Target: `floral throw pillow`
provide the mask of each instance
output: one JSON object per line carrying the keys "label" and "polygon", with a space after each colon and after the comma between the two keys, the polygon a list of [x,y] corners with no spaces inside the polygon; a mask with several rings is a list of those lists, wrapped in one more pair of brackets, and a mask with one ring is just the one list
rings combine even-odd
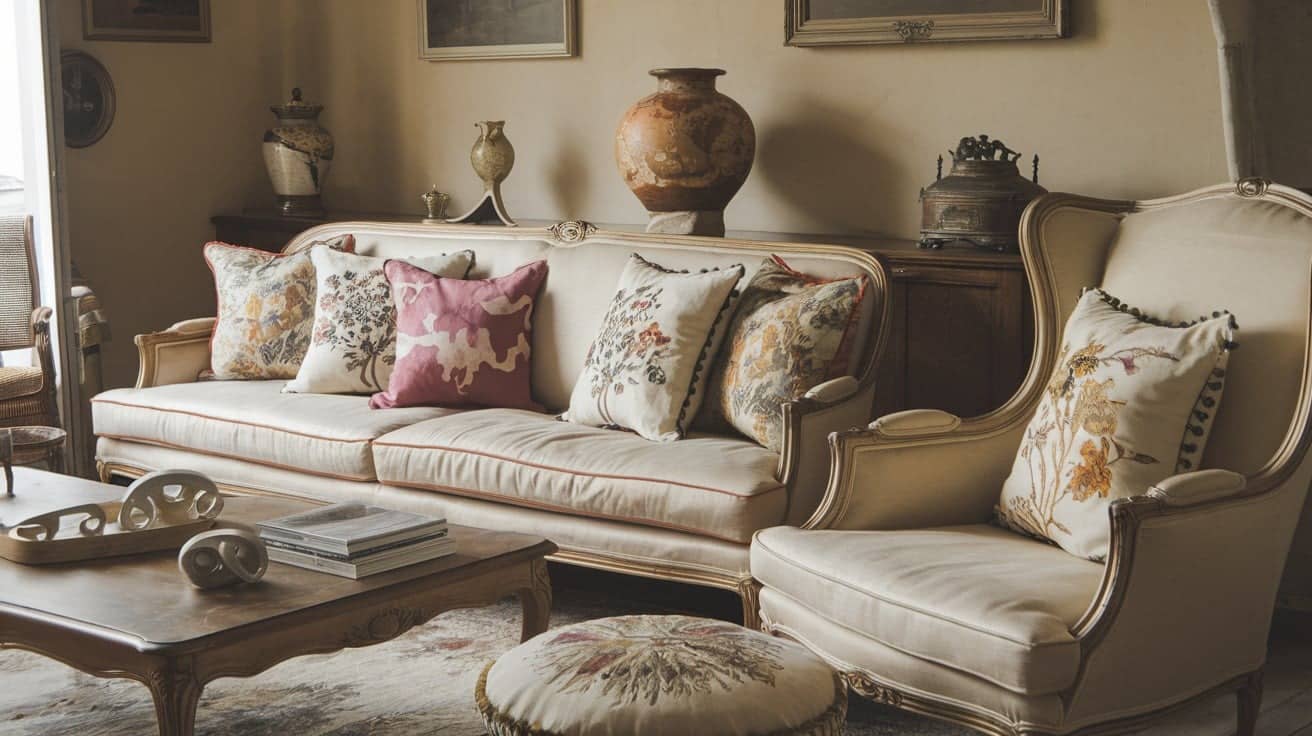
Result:
{"label": "floral throw pillow", "polygon": [[856,324],[867,284],[866,277],[825,280],[797,272],[776,255],[765,261],[745,288],[728,334],[728,341],[713,372],[700,424],[714,428],[724,422],[771,450],[780,451],[782,443],[782,406],[824,381],[847,374]]}
{"label": "floral throw pillow", "polygon": [[[212,241],[204,247],[204,256],[213,273],[218,300],[215,326],[211,343],[211,370],[215,379],[277,379],[294,377],[309,346],[316,291],[315,272],[308,251],[284,255]],[[350,251],[354,246],[354,236],[346,235],[322,242],[329,250]]]}
{"label": "floral throw pillow", "polygon": [[650,440],[665,441],[681,439],[696,408],[691,394],[717,330],[723,330],[728,303],[745,270],[741,265],[695,273],[669,271],[634,254],[626,265],[599,332],[588,351],[583,370],[573,390],[568,410],[561,418],[578,424],[631,430]]}
{"label": "floral throw pillow", "polygon": [[435,275],[409,264],[392,259],[385,268],[393,292],[397,313],[396,365],[388,389],[371,397],[371,408],[430,405],[460,407],[475,406],[541,410],[531,397],[531,328],[536,295],[549,270],[546,260],[530,263],[503,277],[464,281]]}
{"label": "floral throw pillow", "polygon": [[[316,246],[309,251],[316,275],[316,306],[309,346],[294,380],[287,384],[284,391],[304,393],[372,393],[386,389],[396,359],[397,315],[390,286],[383,269],[387,259],[337,251]],[[474,260],[473,251],[463,250],[456,253],[406,259],[413,265],[441,277],[459,279],[465,277]]]}
{"label": "floral throw pillow", "polygon": [[1062,348],[1044,396],[1023,437],[1012,471],[1004,484],[998,509],[999,520],[1009,528],[1053,542],[1073,554],[1095,560],[1106,559],[1110,537],[1108,508],[1113,500],[1144,494],[1154,484],[1174,474],[1197,469],[1218,407],[1236,326],[1229,312],[1216,312],[1193,323],[1170,325],[1145,316],[1096,288],[1082,296],[1065,327]]}

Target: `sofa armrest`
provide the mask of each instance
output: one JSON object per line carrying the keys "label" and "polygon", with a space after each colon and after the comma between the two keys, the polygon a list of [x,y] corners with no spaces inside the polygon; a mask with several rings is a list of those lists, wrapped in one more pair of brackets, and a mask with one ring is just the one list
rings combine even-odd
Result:
{"label": "sofa armrest", "polygon": [[883,416],[864,429],[837,433],[830,438],[832,470],[823,496],[815,512],[803,525],[808,528],[863,529],[917,528],[983,522],[990,518],[1014,459],[1025,423],[987,418],[965,420],[938,410],[911,410]]}
{"label": "sofa armrest", "polygon": [[139,373],[136,387],[141,388],[196,381],[201,372],[210,367],[210,342],[215,322],[215,318],[197,318],[176,323],[164,331],[137,335],[134,340],[139,352]]}
{"label": "sofa armrest", "polygon": [[789,504],[785,524],[800,525],[812,515],[822,497],[830,472],[829,434],[865,425],[869,420],[874,397],[874,385],[862,387],[855,378],[843,377],[828,381],[811,389],[801,398],[784,405],[782,415],[783,428],[782,445],[778,475],[789,489]]}
{"label": "sofa armrest", "polygon": [[803,398],[826,405],[834,404],[849,399],[859,391],[860,385],[856,379],[850,376],[843,376],[822,383],[805,392]]}
{"label": "sofa armrest", "polygon": [[1308,485],[1309,473],[1305,470],[1273,483],[1259,476],[1247,479],[1230,471],[1204,471],[1173,476],[1141,496],[1114,502],[1110,510],[1111,543],[1100,590],[1072,632],[1081,644],[1082,672],[1075,689],[1070,718],[1139,707],[1245,675],[1259,669],[1265,660],[1270,622],[1289,546]]}

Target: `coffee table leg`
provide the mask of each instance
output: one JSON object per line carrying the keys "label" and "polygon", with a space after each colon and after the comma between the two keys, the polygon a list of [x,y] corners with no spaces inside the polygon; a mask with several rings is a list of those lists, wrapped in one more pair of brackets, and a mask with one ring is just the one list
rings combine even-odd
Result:
{"label": "coffee table leg", "polygon": [[174,663],[150,673],[148,685],[154,701],[160,736],[193,736],[197,706],[203,687],[192,670]]}
{"label": "coffee table leg", "polygon": [[552,593],[546,559],[538,558],[531,563],[529,587],[522,589],[518,592],[523,614],[521,641],[525,641],[548,630],[552,600]]}

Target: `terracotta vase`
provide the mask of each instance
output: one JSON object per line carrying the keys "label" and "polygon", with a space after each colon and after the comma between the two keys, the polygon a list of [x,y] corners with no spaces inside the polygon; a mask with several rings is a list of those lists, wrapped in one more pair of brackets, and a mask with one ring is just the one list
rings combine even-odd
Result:
{"label": "terracotta vase", "polygon": [[748,113],[732,99],[716,91],[714,78],[725,73],[722,69],[654,69],[650,73],[658,79],[657,92],[636,102],[624,115],[616,134],[616,160],[626,183],[649,212],[648,232],[724,235],[723,210],[745,181],[754,162],[755,130]]}
{"label": "terracotta vase", "polygon": [[263,155],[272,186],[277,197],[280,212],[285,215],[319,215],[323,213],[321,194],[323,184],[334,157],[334,141],[330,132],[318,124],[317,119],[324,106],[307,104],[302,100],[301,89],[292,89],[292,99],[287,104],[274,106],[269,109],[277,116],[277,126],[266,131],[263,140]]}

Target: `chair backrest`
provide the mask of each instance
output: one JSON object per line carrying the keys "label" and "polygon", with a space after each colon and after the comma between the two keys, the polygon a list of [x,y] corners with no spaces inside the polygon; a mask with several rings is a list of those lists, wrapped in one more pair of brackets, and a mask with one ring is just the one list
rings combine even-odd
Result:
{"label": "chair backrest", "polygon": [[30,348],[35,344],[31,326],[32,312],[40,305],[31,218],[27,215],[0,216],[0,350]]}
{"label": "chair backrest", "polygon": [[1308,438],[1304,402],[1308,400],[1308,333],[1312,315],[1312,197],[1256,178],[1165,199],[1140,202],[1108,201],[1057,194],[1033,205],[1022,224],[1024,253],[1035,298],[1036,344],[1030,379],[1046,380],[1061,344],[1061,330],[1084,287],[1099,286],[1126,303],[1164,320],[1187,321],[1226,308],[1237,318],[1239,348],[1230,356],[1224,393],[1202,467],[1222,467],[1251,475],[1280,463],[1302,463],[1302,450],[1291,457],[1289,447],[1303,448]]}

